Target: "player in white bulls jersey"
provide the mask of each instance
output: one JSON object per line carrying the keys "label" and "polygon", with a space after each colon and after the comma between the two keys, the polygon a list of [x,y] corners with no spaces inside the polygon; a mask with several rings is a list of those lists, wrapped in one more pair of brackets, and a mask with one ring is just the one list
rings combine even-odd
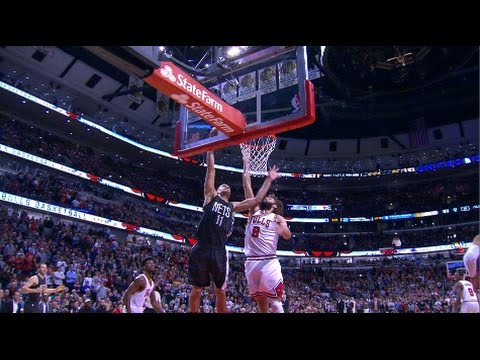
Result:
{"label": "player in white bulls jersey", "polygon": [[[272,194],[268,194],[259,205],[251,209],[246,229],[245,238],[244,251],[246,256],[245,269],[250,296],[254,298],[257,303],[258,307],[260,313],[268,313],[270,304],[270,312],[275,313],[284,313],[282,302],[283,292],[283,278],[279,261],[276,254],[279,235],[286,240],[291,239],[291,233],[284,218],[280,215],[283,210],[283,203]],[[243,184],[245,196],[252,197],[253,193],[250,176],[248,169],[248,159],[244,159],[244,165]]]}
{"label": "player in white bulls jersey", "polygon": [[474,289],[478,295],[480,288],[480,273],[479,269],[480,265],[480,235],[476,235],[473,240],[473,242],[464,255],[463,260],[465,267],[467,271],[467,277],[474,287]]}
{"label": "player in white bulls jersey", "polygon": [[454,286],[454,290],[456,295],[456,300],[454,306],[455,312],[466,313],[479,313],[479,304],[478,299],[471,282],[465,280],[465,272],[466,272],[464,268],[459,268],[455,273],[454,277],[456,281]]}
{"label": "player in white bulls jersey", "polygon": [[125,307],[124,309],[126,313],[143,313],[146,307],[147,298],[150,298],[151,304],[156,312],[163,312],[161,304],[157,300],[154,295],[154,287],[153,276],[157,262],[152,258],[146,258],[142,261],[143,273],[137,276],[124,293],[123,300]]}

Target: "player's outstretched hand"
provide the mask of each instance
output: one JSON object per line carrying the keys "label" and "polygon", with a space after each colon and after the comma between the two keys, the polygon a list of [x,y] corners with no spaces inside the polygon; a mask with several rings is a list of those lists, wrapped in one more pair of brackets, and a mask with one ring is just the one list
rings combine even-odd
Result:
{"label": "player's outstretched hand", "polygon": [[249,175],[249,157],[247,156],[242,156],[243,164],[243,174],[245,175]]}
{"label": "player's outstretched hand", "polygon": [[274,165],[273,166],[269,168],[268,175],[268,176],[272,181],[276,179],[280,176],[278,173],[279,169],[278,166]]}

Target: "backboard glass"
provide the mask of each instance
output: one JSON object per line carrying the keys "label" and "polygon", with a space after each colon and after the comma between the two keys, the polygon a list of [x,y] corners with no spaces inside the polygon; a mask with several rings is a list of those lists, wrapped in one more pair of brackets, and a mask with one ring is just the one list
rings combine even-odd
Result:
{"label": "backboard glass", "polygon": [[236,145],[251,139],[262,136],[275,134],[309,125],[315,121],[315,106],[313,86],[309,80],[320,76],[319,68],[308,69],[306,46],[298,47],[272,47],[264,49],[262,53],[251,54],[230,64],[227,62],[216,71],[212,77],[197,80],[224,101],[239,111],[245,118],[245,129],[240,133],[236,133],[230,136],[220,130],[216,136],[209,137],[212,125],[193,112],[184,106],[180,107],[180,118],[177,125],[174,155],[185,157],[200,154],[210,150]]}
{"label": "backboard glass", "polygon": [[465,266],[463,260],[457,260],[455,261],[447,261],[446,264],[446,272],[447,278],[452,279],[454,278],[454,275],[457,269],[460,268],[464,268]]}

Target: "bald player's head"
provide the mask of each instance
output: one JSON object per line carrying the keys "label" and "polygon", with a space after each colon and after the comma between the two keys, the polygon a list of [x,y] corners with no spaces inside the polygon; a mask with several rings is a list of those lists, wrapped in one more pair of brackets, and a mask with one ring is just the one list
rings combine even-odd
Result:
{"label": "bald player's head", "polygon": [[480,234],[478,235],[476,235],[473,239],[473,243],[480,246]]}

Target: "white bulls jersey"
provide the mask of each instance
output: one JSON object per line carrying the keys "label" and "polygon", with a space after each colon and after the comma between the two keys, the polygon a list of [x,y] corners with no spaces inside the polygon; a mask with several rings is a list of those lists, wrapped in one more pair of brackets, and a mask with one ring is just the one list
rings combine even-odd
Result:
{"label": "white bulls jersey", "polygon": [[467,275],[471,277],[475,277],[477,275],[478,271],[478,265],[480,254],[480,248],[477,244],[472,244],[465,253],[463,258],[464,264],[467,270]]}
{"label": "white bulls jersey", "polygon": [[257,256],[262,256],[275,255],[279,236],[277,232],[277,224],[275,221],[276,214],[272,213],[266,214],[261,210],[257,210],[250,218],[247,226],[245,238],[244,250],[246,257]]}
{"label": "white bulls jersey", "polygon": [[145,274],[140,274],[134,279],[136,280],[141,277],[145,277],[146,283],[145,288],[141,291],[133,294],[130,298],[130,305],[131,313],[143,313],[146,305],[147,300],[150,296],[150,295],[153,290],[154,286],[154,282],[148,279]]}
{"label": "white bulls jersey", "polygon": [[477,298],[472,285],[471,282],[465,280],[461,280],[459,281],[463,286],[463,291],[462,298],[462,302],[475,301],[476,303],[477,299]]}
{"label": "white bulls jersey", "polygon": [[249,220],[246,231],[244,252],[247,258],[245,262],[245,272],[251,297],[264,296],[271,298],[277,298],[281,299],[283,295],[283,277],[281,271],[281,267],[276,254],[277,245],[279,238],[277,231],[277,224],[275,220],[276,214],[272,213],[267,214],[260,210],[252,215]]}
{"label": "white bulls jersey", "polygon": [[478,301],[477,296],[474,291],[473,285],[469,281],[463,280],[458,281],[463,285],[462,299],[461,313],[479,313],[479,305]]}

